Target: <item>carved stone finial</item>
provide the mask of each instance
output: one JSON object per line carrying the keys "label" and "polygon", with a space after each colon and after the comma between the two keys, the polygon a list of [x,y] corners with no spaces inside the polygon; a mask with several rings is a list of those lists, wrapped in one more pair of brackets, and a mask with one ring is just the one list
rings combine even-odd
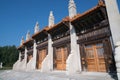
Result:
{"label": "carved stone finial", "polygon": [[30,35],[30,31],[28,31],[26,35],[26,41],[30,39],[31,38]]}
{"label": "carved stone finial", "polygon": [[34,30],[34,33],[39,32],[39,24],[37,20]]}
{"label": "carved stone finial", "polygon": [[50,11],[49,20],[48,26],[50,27],[54,25],[54,18],[53,13],[54,12]]}
{"label": "carved stone finial", "polygon": [[69,3],[68,10],[69,8],[69,16],[70,18],[74,17],[77,13],[76,6],[74,0],[70,0]]}
{"label": "carved stone finial", "polygon": [[24,41],[24,37],[22,35],[22,38],[20,44],[21,45],[23,45]]}

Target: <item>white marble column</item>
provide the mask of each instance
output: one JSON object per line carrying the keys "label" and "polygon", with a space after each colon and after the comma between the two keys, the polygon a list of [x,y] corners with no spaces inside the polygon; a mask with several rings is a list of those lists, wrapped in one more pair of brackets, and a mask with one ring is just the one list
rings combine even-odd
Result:
{"label": "white marble column", "polygon": [[19,59],[17,60],[21,61],[21,50],[19,53]]}
{"label": "white marble column", "polygon": [[[22,62],[23,66],[23,70],[27,70],[25,71],[29,70],[29,67],[27,67],[28,63],[27,62],[27,55],[28,49],[27,51],[27,46],[25,46],[25,50],[24,59]],[[29,30],[26,35],[26,41],[30,40],[31,39],[30,32]]]}
{"label": "white marble column", "polygon": [[[37,55],[37,44],[35,39],[34,41],[33,48],[33,52],[32,65],[32,69],[35,70],[36,69],[36,65]],[[39,30],[39,24],[37,20],[34,30],[35,35],[38,31],[39,33],[40,28]]]}
{"label": "white marble column", "polygon": [[70,35],[71,45],[70,43],[71,47],[70,55],[68,56],[66,70],[67,68],[67,74],[70,74],[68,75],[81,72],[81,61],[80,57],[81,59],[80,55],[79,46],[77,43],[77,39],[78,41],[74,27],[70,24],[72,23],[69,23],[70,27]]}
{"label": "white marble column", "polygon": [[[13,70],[20,70],[21,60],[21,51],[19,51],[19,58],[18,59],[13,66]],[[23,36],[20,43],[20,47],[22,44],[23,46],[24,40]]]}
{"label": "white marble column", "polygon": [[26,47],[25,46],[24,58],[22,61],[20,61],[19,65],[18,70],[21,70],[26,71],[27,69],[26,70],[27,66],[27,51],[28,51]]}
{"label": "white marble column", "polygon": [[34,70],[36,69],[36,65],[37,55],[37,48],[36,50],[37,46],[36,41],[34,39],[33,51],[33,61],[32,65]]}
{"label": "white marble column", "polygon": [[15,64],[15,69],[13,70],[20,70],[21,58],[21,51],[19,51],[19,57],[16,63]]}
{"label": "white marble column", "polygon": [[[20,43],[20,46],[22,46],[24,42],[24,38],[23,35]],[[19,51],[19,61],[21,61],[21,51]]]}
{"label": "white marble column", "polygon": [[29,71],[37,69],[36,68],[36,64],[37,52],[37,48],[36,50],[37,45],[35,40],[34,39],[33,50],[33,56],[29,61],[27,64],[27,69],[25,70]]}
{"label": "white marble column", "polygon": [[113,39],[114,44],[119,41],[120,41],[120,35],[117,34],[120,34],[120,15],[119,10],[117,5],[117,1],[115,0],[105,0],[107,11],[109,21],[110,25],[110,27]]}
{"label": "white marble column", "polygon": [[[45,58],[42,63],[42,66],[41,71],[44,72],[48,72],[53,70],[53,50],[52,43],[53,45],[52,39],[50,34],[48,34],[48,54]],[[53,13],[54,12],[50,11],[48,22],[48,27],[50,28],[54,26],[54,18]]]}
{"label": "white marble column", "polygon": [[[48,49],[49,63],[49,70],[52,71],[53,69],[53,48],[52,44],[53,44],[52,38],[50,34],[48,34]],[[48,26],[51,27],[53,27],[55,23],[54,24],[55,20],[54,15],[53,16],[53,11],[50,11],[49,20]]]}
{"label": "white marble column", "polygon": [[44,72],[48,72],[53,70],[53,49],[52,45],[53,43],[51,37],[50,33],[49,35],[48,33],[48,54],[45,58],[42,63],[42,66],[41,71]]}
{"label": "white marble column", "polygon": [[48,34],[48,53],[50,57],[49,64],[49,68],[51,72],[53,69],[53,45],[52,47],[53,42],[50,34]]}
{"label": "white marble column", "polygon": [[120,80],[120,15],[118,7],[117,2],[116,0],[105,0],[106,7],[107,11],[108,17],[109,22],[112,35],[112,37],[115,49],[115,57],[117,72],[118,76],[118,80]]}
{"label": "white marble column", "polygon": [[26,72],[27,62],[27,53],[28,51],[26,46],[25,49],[24,58],[22,62],[24,72],[25,70]]}
{"label": "white marble column", "polygon": [[[70,30],[70,36],[71,44],[70,42],[71,48],[70,55],[68,57],[67,62],[66,60],[67,65],[66,66],[67,74],[70,74],[68,75],[72,74],[77,73],[81,71],[81,61],[80,57],[81,59],[80,55],[79,46],[77,43],[78,38],[76,34],[74,26],[70,23],[69,22]],[[71,19],[77,14],[76,6],[74,0],[69,0],[69,6],[68,7],[70,20]]]}

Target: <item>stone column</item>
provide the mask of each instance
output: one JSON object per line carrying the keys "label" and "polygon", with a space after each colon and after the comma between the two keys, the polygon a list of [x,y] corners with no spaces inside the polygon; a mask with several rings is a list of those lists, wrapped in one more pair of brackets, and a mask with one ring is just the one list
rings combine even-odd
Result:
{"label": "stone column", "polygon": [[13,70],[20,70],[21,66],[20,68],[21,62],[21,51],[19,51],[19,57],[15,64],[14,63]]}
{"label": "stone column", "polygon": [[27,62],[27,50],[28,52],[27,47],[25,47],[24,60],[22,62],[24,72],[25,70],[26,72]]}
{"label": "stone column", "polygon": [[[42,63],[42,66],[41,71],[44,72],[52,71],[53,69],[53,50],[52,43],[53,45],[52,39],[50,34],[48,34],[48,54],[45,58]],[[48,22],[48,27],[50,28],[54,26],[54,18],[53,13],[54,12],[50,11]]]}
{"label": "stone column", "polygon": [[26,61],[27,63],[27,53],[28,51],[26,46],[25,48],[25,52],[24,56],[25,54],[24,58]]}
{"label": "stone column", "polygon": [[[69,23],[70,29],[70,36],[71,44],[70,43],[71,47],[70,55],[68,57],[67,62],[66,60],[67,66],[66,64],[67,74],[72,74],[77,73],[81,71],[81,65],[80,61],[81,63],[80,59],[81,61],[80,57],[81,59],[80,55],[79,46],[77,43],[78,37],[77,39],[76,33],[74,27],[71,23]],[[69,14],[70,19],[72,19],[76,14],[77,16],[77,11],[75,2],[73,1],[75,0],[69,0],[69,4],[68,8]]]}
{"label": "stone column", "polygon": [[32,65],[33,69],[36,69],[36,64],[37,52],[37,48],[36,50],[37,45],[35,40],[34,39],[33,51],[33,64]]}
{"label": "stone column", "polygon": [[21,61],[21,50],[19,53],[19,59],[17,60]]}
{"label": "stone column", "polygon": [[[21,66],[20,68],[21,62],[21,51],[19,51],[19,58],[18,59],[13,66],[13,70],[20,70]],[[20,46],[22,46],[24,42],[24,38],[23,35],[20,43]]]}
{"label": "stone column", "polygon": [[48,54],[50,58],[49,63],[49,68],[51,72],[53,69],[53,47],[52,46],[53,42],[50,34],[48,34]]}
{"label": "stone column", "polygon": [[110,27],[113,39],[114,44],[119,41],[120,41],[120,35],[117,34],[120,34],[120,15],[119,10],[117,5],[117,1],[115,0],[105,0],[107,11],[109,21],[110,25]]}
{"label": "stone column", "polygon": [[48,33],[48,54],[45,58],[42,63],[42,66],[41,71],[44,72],[48,72],[53,70],[53,49],[52,45],[53,43],[51,37],[50,33],[49,35]]}
{"label": "stone column", "polygon": [[105,0],[106,7],[107,11],[108,17],[109,22],[112,35],[113,42],[115,51],[115,57],[117,72],[118,76],[118,80],[120,80],[120,15],[119,10],[117,5],[117,1],[115,0]]}
{"label": "stone column", "polygon": [[[24,38],[23,35],[20,43],[20,46],[22,46],[24,42]],[[19,61],[21,61],[21,53],[23,52],[19,51]]]}
{"label": "stone column", "polygon": [[27,64],[27,69],[25,69],[29,71],[30,70],[35,70],[36,68],[36,60],[37,48],[36,50],[37,45],[35,40],[34,39],[33,50],[33,57],[31,58]]}
{"label": "stone column", "polygon": [[71,44],[71,49],[70,54],[67,60],[67,68],[66,66],[67,70],[67,74],[72,74],[77,73],[81,71],[81,63],[80,59],[81,61],[80,57],[81,59],[80,55],[79,46],[77,43],[77,38],[75,30],[73,26],[73,24],[72,26],[70,22],[69,24],[70,26],[70,38],[71,42],[70,46]]}

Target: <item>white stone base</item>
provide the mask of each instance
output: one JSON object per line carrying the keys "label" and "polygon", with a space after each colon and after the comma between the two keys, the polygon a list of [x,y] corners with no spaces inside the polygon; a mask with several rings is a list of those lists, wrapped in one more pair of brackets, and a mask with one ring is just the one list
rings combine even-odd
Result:
{"label": "white stone base", "polygon": [[28,71],[35,70],[35,68],[34,59],[32,58],[27,64],[26,70]]}
{"label": "white stone base", "polygon": [[50,34],[48,34],[48,54],[42,62],[41,72],[49,72],[53,70],[53,49],[52,44],[53,44]]}
{"label": "white stone base", "polygon": [[18,71],[19,70],[26,71],[26,65],[27,67],[26,63],[26,60],[24,58],[20,63]]}
{"label": "white stone base", "polygon": [[78,58],[77,60],[76,55],[71,53],[68,57],[67,61],[65,62],[67,63],[66,66],[66,71],[67,69],[66,74],[68,75],[75,74],[80,72],[80,68],[78,68],[78,62],[77,64],[78,60],[77,62]]}
{"label": "white stone base", "polygon": [[53,65],[52,62],[54,62],[50,59],[53,59],[49,56],[51,55],[47,55],[43,61],[42,63],[41,72],[49,72],[53,70],[53,66],[52,68]]}
{"label": "white stone base", "polygon": [[50,71],[49,66],[49,56],[47,55],[43,61],[41,67],[41,72],[49,72]]}
{"label": "white stone base", "polygon": [[19,68],[20,61],[18,59],[13,66],[13,70],[18,70]]}

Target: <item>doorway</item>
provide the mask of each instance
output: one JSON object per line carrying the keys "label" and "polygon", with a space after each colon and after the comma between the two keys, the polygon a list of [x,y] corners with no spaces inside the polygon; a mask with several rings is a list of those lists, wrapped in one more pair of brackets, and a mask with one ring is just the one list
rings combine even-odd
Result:
{"label": "doorway", "polygon": [[55,62],[54,60],[55,64],[55,69],[58,70],[66,70],[66,62],[68,55],[68,51],[67,46],[63,46],[61,47],[57,47],[55,51]]}
{"label": "doorway", "polygon": [[85,45],[85,51],[86,59],[87,67],[87,71],[100,72],[106,72],[107,71],[106,68],[105,60],[104,53],[105,52],[103,47],[103,43],[97,43],[95,44]]}
{"label": "doorway", "polygon": [[47,50],[46,49],[42,49],[38,51],[38,57],[37,61],[38,59],[37,64],[37,68],[40,69],[41,69],[42,63],[42,62],[46,56],[47,52]]}

